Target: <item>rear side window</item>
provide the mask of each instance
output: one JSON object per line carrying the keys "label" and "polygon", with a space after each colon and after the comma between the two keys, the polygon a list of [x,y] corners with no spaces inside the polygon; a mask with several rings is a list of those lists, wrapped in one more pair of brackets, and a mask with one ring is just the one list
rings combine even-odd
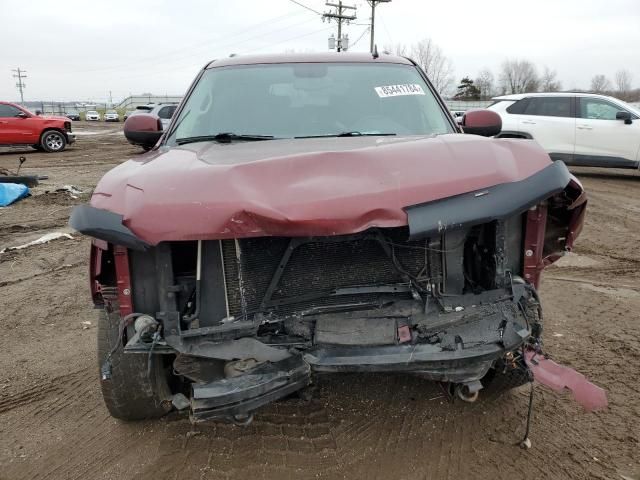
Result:
{"label": "rear side window", "polygon": [[177,107],[177,106],[173,105],[171,106],[166,106],[160,109],[158,113],[158,116],[162,119],[171,119]]}
{"label": "rear side window", "polygon": [[4,118],[9,117],[14,117],[21,112],[20,111],[20,110],[12,106],[8,105],[0,104],[0,117]]}
{"label": "rear side window", "polygon": [[523,114],[528,104],[530,99],[526,98],[518,101],[508,107],[507,107],[506,111],[511,114]]}
{"label": "rear side window", "polygon": [[525,116],[526,115],[560,117],[571,117],[571,101],[570,97],[531,97],[524,111]]}

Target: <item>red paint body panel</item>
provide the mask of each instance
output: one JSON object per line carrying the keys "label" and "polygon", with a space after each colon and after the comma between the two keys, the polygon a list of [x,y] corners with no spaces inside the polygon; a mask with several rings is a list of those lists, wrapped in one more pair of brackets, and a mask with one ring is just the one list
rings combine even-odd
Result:
{"label": "red paint body panel", "polygon": [[588,381],[583,375],[570,368],[558,364],[548,359],[532,350],[525,351],[525,359],[528,366],[531,370],[536,381],[548,387],[557,392],[562,392],[566,387],[571,391],[575,400],[579,403],[588,411],[593,411],[603,409],[608,406],[607,396],[605,390]]}
{"label": "red paint body panel", "polygon": [[123,317],[133,312],[131,289],[131,283],[129,263],[128,250],[124,247],[116,245],[114,248],[114,259],[116,275],[116,280],[118,292],[119,309],[121,317]]}
{"label": "red paint body panel", "polygon": [[544,267],[543,256],[545,233],[545,228],[547,220],[547,207],[544,205],[538,205],[537,207],[528,211],[526,217],[524,259],[524,277],[527,282],[533,284],[537,289],[539,285],[541,273]]}
{"label": "red paint body panel", "polygon": [[47,129],[55,129],[65,131],[65,123],[70,124],[71,121],[67,117],[45,116],[39,116],[35,115],[18,105],[7,102],[0,102],[0,104],[11,106],[26,114],[28,118],[12,117],[0,117],[0,145],[32,145],[38,143],[42,132]]}
{"label": "red paint body panel", "polygon": [[90,205],[123,215],[123,222],[136,236],[152,245],[164,241],[270,236],[320,236],[355,233],[371,227],[398,227],[407,225],[406,207],[529,177],[550,164],[549,156],[533,141],[483,138],[469,135],[451,134],[435,137],[374,137],[284,140],[222,144],[207,142],[171,148],[161,148],[147,155],[120,165],[104,176],[95,189]]}
{"label": "red paint body panel", "polygon": [[102,304],[102,297],[101,286],[98,280],[99,275],[101,274],[102,264],[102,257],[103,249],[98,246],[97,242],[104,242],[93,238],[90,251],[89,274],[90,284],[90,288],[92,299],[95,305]]}

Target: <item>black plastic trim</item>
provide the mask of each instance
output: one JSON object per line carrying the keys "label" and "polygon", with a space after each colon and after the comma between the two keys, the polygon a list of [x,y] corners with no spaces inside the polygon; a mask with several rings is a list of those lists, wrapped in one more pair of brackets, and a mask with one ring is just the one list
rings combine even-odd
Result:
{"label": "black plastic trim", "polygon": [[521,181],[502,184],[471,192],[405,208],[408,215],[408,223],[410,231],[410,239],[418,239],[448,230],[464,228],[497,220],[505,219],[525,211],[551,196],[562,191],[570,181],[570,173],[563,162],[557,161],[537,173]]}
{"label": "black plastic trim", "polygon": [[223,379],[207,384],[194,384],[191,405],[191,416],[193,420],[200,421],[217,418],[230,419],[237,415],[249,413],[260,407],[280,398],[284,397],[307,386],[310,382],[310,367],[299,354],[280,361],[271,363],[265,363],[239,376]]}
{"label": "black plastic trim", "polygon": [[499,134],[494,137],[497,138],[513,138],[520,137],[524,139],[533,139],[532,135],[526,132],[517,131],[505,130],[507,131],[502,130]]}
{"label": "black plastic trim", "polygon": [[124,217],[115,213],[93,207],[89,205],[79,205],[73,208],[69,222],[70,226],[80,233],[115,244],[124,246],[131,249],[143,251],[150,247],[148,244],[137,237],[122,223]]}
{"label": "black plastic trim", "polygon": [[125,136],[127,140],[131,144],[151,148],[156,145],[159,140],[163,134],[163,131],[145,132],[131,131],[125,130]]}
{"label": "black plastic trim", "polygon": [[12,183],[23,184],[30,188],[36,187],[39,183],[39,179],[38,176],[8,176],[2,175],[0,178],[0,183]]}
{"label": "black plastic trim", "polygon": [[562,161],[568,165],[573,166],[596,167],[612,168],[631,169],[636,169],[640,168],[640,162],[621,157],[590,155],[557,153],[553,152],[549,154],[552,159]]}

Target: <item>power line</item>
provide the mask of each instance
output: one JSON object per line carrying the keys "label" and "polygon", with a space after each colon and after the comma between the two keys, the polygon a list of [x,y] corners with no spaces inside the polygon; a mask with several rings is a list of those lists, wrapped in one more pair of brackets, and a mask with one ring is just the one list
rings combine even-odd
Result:
{"label": "power line", "polygon": [[[189,55],[182,55],[179,59],[175,59],[166,58],[160,61],[156,61],[151,65],[137,65],[127,70],[134,70],[133,73],[118,74],[118,80],[126,79],[125,80],[141,78],[150,76],[151,72],[155,76],[190,69],[194,70],[189,78],[193,77],[197,71],[201,69],[204,64],[211,61],[214,57],[210,53],[203,52],[201,53],[193,53]],[[269,30],[236,42],[231,41],[216,45],[216,50],[233,46],[236,47],[252,40],[286,31],[316,20],[310,16],[307,20],[286,25],[279,28]],[[91,74],[96,70],[87,70],[79,73],[83,74]],[[269,44],[259,48],[265,48],[272,45]],[[284,41],[291,40],[290,37]],[[67,75],[68,71],[62,74]],[[140,63],[144,60],[149,59],[142,59]]]}
{"label": "power line", "polygon": [[364,29],[362,33],[355,42],[352,43],[349,48],[351,48],[355,47],[364,36],[370,29],[372,27],[368,26]]}
{"label": "power line", "polygon": [[[118,79],[131,79],[147,77],[153,72],[154,76],[181,71],[193,68],[195,70],[191,77],[207,62],[209,62],[214,58],[203,52],[184,56],[179,60],[167,60],[154,63],[153,67],[147,66],[139,66],[136,70],[143,69],[145,70],[123,75],[118,75]],[[238,42],[232,42],[217,45],[216,49],[226,48],[232,46],[236,47],[257,38],[279,33],[295,28],[315,20],[309,17],[309,20],[286,26],[247,38]],[[316,30],[312,32],[307,33],[265,45],[256,49],[245,51],[236,51],[236,53],[248,53],[270,47],[288,41],[318,33]],[[194,58],[201,58],[195,62]],[[325,28],[319,31],[326,31],[326,26]]]}
{"label": "power line", "polygon": [[[290,17],[297,16],[305,12],[289,12],[289,13],[275,17],[243,28],[231,34],[212,37],[205,40],[200,40],[197,44],[186,45],[178,49],[164,52],[162,55],[142,58],[134,63],[129,62],[120,64],[86,69],[82,69],[74,70],[75,73],[87,73],[102,72],[112,70],[120,70],[130,68],[147,68],[144,63],[153,63],[154,65],[175,61],[169,57],[178,56],[178,60],[182,60],[185,58],[194,57],[193,50],[209,49],[212,44],[217,48],[221,47],[220,40],[225,40],[226,45],[240,44],[250,40],[282,30],[281,28],[272,29],[239,41],[229,41],[229,39],[235,38],[249,33],[253,33],[258,29],[265,26],[269,27]],[[300,21],[283,28],[295,27],[300,24]],[[190,52],[185,57],[184,52]],[[197,52],[195,56],[201,55]],[[225,47],[225,42],[221,45]]]}
{"label": "power line", "polygon": [[325,31],[329,29],[329,27],[325,27],[321,29],[311,32],[306,33],[293,37],[288,38],[274,43],[268,44],[258,48],[250,50],[245,53],[250,53],[267,48],[293,40],[309,36]]}
{"label": "power line", "polygon": [[26,88],[26,86],[23,81],[24,78],[27,78],[26,74],[25,76],[26,71],[22,70],[19,68],[11,70],[16,73],[12,76],[18,79],[16,86],[20,92],[21,104],[24,103],[23,92],[24,88]]}
{"label": "power line", "polygon": [[[188,81],[200,70],[206,60],[197,61],[184,61],[176,63],[171,63],[171,69],[165,66],[161,66],[163,62],[156,64],[152,70],[147,70],[130,74],[123,75],[119,75],[117,79],[126,79],[124,80],[136,79],[150,76],[151,71],[155,79],[163,75],[173,74],[177,71],[181,71],[194,70],[188,77]],[[327,30],[331,27],[325,27],[319,30],[308,32],[264,45],[257,48],[236,52],[242,54],[253,53],[280,44],[319,33]],[[288,27],[268,33],[278,33],[287,30],[293,26]],[[206,61],[211,61],[212,57],[207,57]],[[181,59],[184,60],[192,56],[188,56]],[[298,23],[296,26],[302,25]],[[308,20],[313,22],[313,19]],[[302,23],[309,23],[307,21]],[[239,42],[244,43],[245,41]]]}
{"label": "power line", "polygon": [[299,2],[295,0],[289,0],[289,1],[302,7],[319,15],[323,15],[322,12],[320,12]]}

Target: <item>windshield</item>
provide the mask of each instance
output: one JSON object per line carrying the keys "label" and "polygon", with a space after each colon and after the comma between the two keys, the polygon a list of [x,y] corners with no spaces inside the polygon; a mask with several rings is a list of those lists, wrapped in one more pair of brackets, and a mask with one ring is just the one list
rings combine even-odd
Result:
{"label": "windshield", "polygon": [[618,99],[614,99],[618,104],[624,108],[625,108],[637,116],[640,117],[640,105],[632,104],[628,103]]}
{"label": "windshield", "polygon": [[454,131],[445,113],[415,67],[409,65],[362,63],[298,63],[294,64],[267,64],[213,68],[205,71],[175,122],[176,126],[167,139],[167,144],[176,145],[176,140],[215,136],[221,133],[282,138],[340,135],[346,133],[369,135],[435,135]]}

